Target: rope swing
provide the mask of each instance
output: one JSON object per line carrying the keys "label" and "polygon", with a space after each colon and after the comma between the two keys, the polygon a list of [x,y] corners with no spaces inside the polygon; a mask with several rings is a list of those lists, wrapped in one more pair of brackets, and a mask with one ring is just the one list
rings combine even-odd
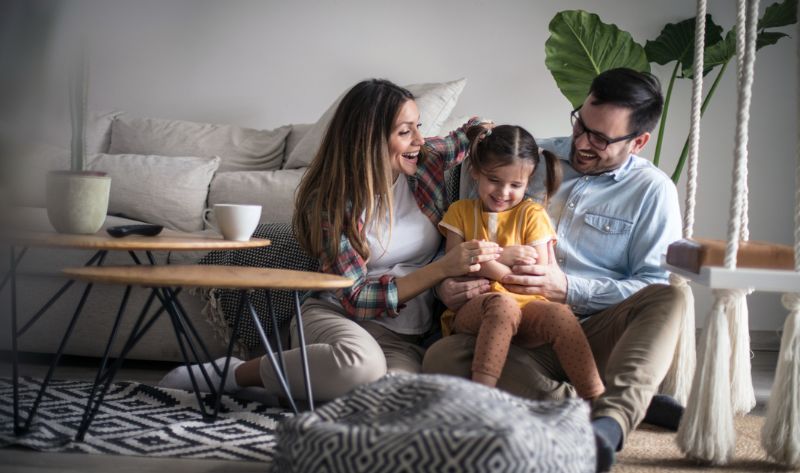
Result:
{"label": "rope swing", "polygon": [[[757,36],[758,0],[737,0],[737,115],[732,192],[722,268],[715,268],[713,251],[722,248],[720,242],[698,239],[692,240],[696,199],[705,28],[706,0],[698,0],[697,7],[690,141],[683,235],[685,239],[670,246],[667,256],[667,267],[672,270],[671,283],[691,293],[683,275],[712,287],[714,301],[700,345],[700,363],[696,366],[676,441],[686,456],[717,465],[731,462],[735,446],[734,414],[746,414],[756,405],[751,376],[749,327],[746,296],[754,290],[791,291],[783,296],[783,305],[791,312],[784,327],[775,381],[762,434],[762,444],[771,457],[788,466],[800,467],[800,293],[796,292],[800,286],[800,134],[798,138],[795,215],[795,244],[793,253],[777,245],[749,242],[748,213],[748,132]],[[694,361],[693,355],[694,310],[684,318],[681,336],[669,375],[662,388],[684,403]],[[768,269],[746,270],[742,266]],[[797,110],[800,117],[800,96]]]}

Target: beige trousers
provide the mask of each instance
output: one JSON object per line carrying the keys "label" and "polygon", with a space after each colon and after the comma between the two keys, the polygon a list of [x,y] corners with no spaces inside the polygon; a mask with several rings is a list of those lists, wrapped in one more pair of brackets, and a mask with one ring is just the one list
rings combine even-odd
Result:
{"label": "beige trousers", "polygon": [[[374,322],[356,322],[347,318],[340,307],[320,299],[308,299],[302,306],[303,321],[312,391],[315,400],[326,401],[341,396],[356,387],[377,380],[389,371],[420,373],[424,349],[416,345],[419,337],[398,334]],[[283,352],[292,397],[306,399],[297,331],[297,319],[293,318],[290,326],[291,347]],[[284,395],[268,357],[263,355],[260,362],[260,373],[263,385],[271,395]]]}
{"label": "beige trousers", "polygon": [[[624,301],[596,314],[581,324],[591,348],[607,391],[595,401],[592,408],[592,418],[607,416],[615,419],[623,429],[623,442],[630,431],[641,422],[651,399],[667,372],[671,363],[679,334],[680,322],[686,308],[686,296],[682,289],[664,285],[650,285]],[[497,387],[513,394],[532,399],[561,399],[575,395],[574,388],[568,384],[566,375],[551,347],[547,346],[534,349],[525,349],[512,344]],[[423,362],[423,372],[448,374],[470,378],[476,337],[458,333],[438,341],[428,349]]]}

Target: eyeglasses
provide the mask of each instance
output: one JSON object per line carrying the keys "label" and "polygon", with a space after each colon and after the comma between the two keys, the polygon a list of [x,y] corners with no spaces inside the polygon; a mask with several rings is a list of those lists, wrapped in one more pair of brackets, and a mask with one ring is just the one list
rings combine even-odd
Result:
{"label": "eyeglasses", "polygon": [[577,139],[581,134],[586,133],[589,143],[598,150],[603,151],[611,144],[623,141],[629,140],[639,135],[638,131],[629,134],[618,138],[609,138],[598,132],[587,127],[578,113],[581,107],[579,107],[571,112],[571,123],[573,127],[573,139]]}

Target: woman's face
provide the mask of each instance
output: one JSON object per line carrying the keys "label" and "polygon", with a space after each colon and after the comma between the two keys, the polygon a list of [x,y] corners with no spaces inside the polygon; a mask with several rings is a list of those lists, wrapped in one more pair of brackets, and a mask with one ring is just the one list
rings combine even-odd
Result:
{"label": "woman's face", "polygon": [[393,123],[388,142],[389,156],[393,183],[401,173],[409,177],[416,173],[419,153],[424,141],[419,129],[419,113],[415,100],[407,100],[401,107]]}

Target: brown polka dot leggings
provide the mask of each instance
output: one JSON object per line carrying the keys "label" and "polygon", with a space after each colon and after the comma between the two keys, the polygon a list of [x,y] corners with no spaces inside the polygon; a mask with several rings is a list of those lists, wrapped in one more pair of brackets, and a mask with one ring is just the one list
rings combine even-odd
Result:
{"label": "brown polka dot leggings", "polygon": [[511,296],[501,293],[487,293],[473,298],[457,311],[453,327],[455,333],[478,334],[472,366],[473,379],[477,378],[486,384],[494,386],[502,371],[511,342],[525,348],[533,348],[549,343],[553,348],[566,374],[580,396],[585,399],[594,399],[605,391],[586,337],[576,317],[566,305],[544,300],[530,302],[520,309],[519,304]]}

